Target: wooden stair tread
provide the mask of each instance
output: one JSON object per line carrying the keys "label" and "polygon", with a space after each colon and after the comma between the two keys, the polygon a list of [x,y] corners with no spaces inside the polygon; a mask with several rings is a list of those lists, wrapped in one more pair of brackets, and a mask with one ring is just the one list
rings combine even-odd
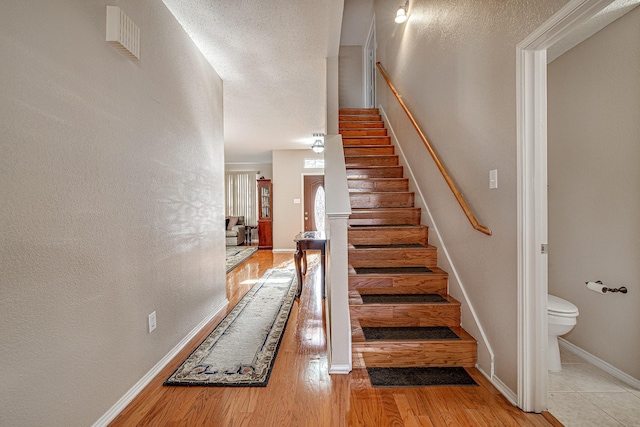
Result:
{"label": "wooden stair tread", "polygon": [[[400,211],[406,210],[406,208],[376,208],[374,209],[355,209],[355,211],[367,211],[372,212],[377,211],[375,212],[381,214],[388,213],[397,213]],[[420,210],[420,208],[410,208],[408,209]],[[396,225],[402,225],[402,223],[400,223]]]}
{"label": "wooden stair tread", "polygon": [[347,129],[364,127],[375,128],[384,128],[384,122],[380,120],[362,121],[352,121],[346,120],[348,121],[339,121],[339,129],[341,130],[346,128]]}
{"label": "wooden stair tread", "polygon": [[362,136],[356,137],[343,135],[343,146],[355,147],[361,145],[369,146],[373,145],[388,146],[390,145],[390,136]]}
{"label": "wooden stair tread", "polygon": [[389,294],[381,295],[377,293],[368,294],[359,292],[359,290],[350,290],[349,295],[349,310],[352,318],[356,318],[362,327],[459,327],[461,315],[460,303],[446,295],[434,293],[406,294]]}
{"label": "wooden stair tread", "polygon": [[[352,213],[348,218],[349,297],[353,350],[367,367],[400,367],[449,366],[474,367],[477,357],[477,342],[460,325],[460,303],[448,295],[448,274],[437,267],[437,248],[428,244],[428,227],[421,225],[421,210],[414,205],[415,194],[409,190],[409,184],[379,112],[373,109],[340,109],[339,130],[342,135],[344,155]],[[362,329],[372,334],[366,340]]]}
{"label": "wooden stair tread", "polygon": [[368,195],[380,195],[385,196],[402,195],[409,194],[414,196],[415,192],[409,191],[395,191],[391,192],[377,191],[361,191],[354,194],[355,195],[361,196]]}
{"label": "wooden stair tread", "polygon": [[369,113],[374,113],[378,114],[379,110],[378,108],[341,108],[339,109],[339,113],[340,115],[347,114],[352,114],[356,113],[358,114],[362,114],[362,112]]}
{"label": "wooden stair tread", "polygon": [[[345,144],[343,141],[343,148],[349,148],[368,149],[372,149],[389,148],[388,146],[377,144],[368,145],[360,144],[351,145]],[[351,140],[347,139],[346,141],[348,142]],[[392,145],[389,147],[393,147]]]}
{"label": "wooden stair tread", "polygon": [[[429,227],[421,224],[382,224],[380,225],[350,225],[349,228],[358,229],[365,229],[378,230],[376,229],[385,230],[389,230],[395,228],[401,229],[414,228],[427,228]],[[414,209],[419,209],[418,207]]]}
{"label": "wooden stair tread", "polygon": [[409,230],[407,229],[421,230],[426,229],[427,231],[429,227],[424,225],[419,224],[415,225],[411,224],[384,224],[380,225],[350,225],[349,229],[353,230],[364,231],[368,231],[387,232],[397,230]]}
{"label": "wooden stair tread", "polygon": [[421,209],[416,207],[410,208],[367,208],[366,209],[352,208],[352,212],[349,218],[348,223],[350,227],[364,225],[370,226],[391,225],[399,226],[404,225],[419,225],[421,213]]}
{"label": "wooden stair tread", "polygon": [[[390,142],[390,135],[363,135],[359,136],[347,135],[343,135],[343,139],[348,140],[345,142],[343,142],[343,145],[350,145],[347,143],[357,143],[357,140],[362,140],[362,142],[373,142],[381,140],[385,140]],[[376,143],[372,145],[377,145]]]}
{"label": "wooden stair tread", "polygon": [[378,306],[382,306],[391,304],[395,305],[418,304],[456,304],[455,300],[447,298],[439,294],[366,294],[360,296],[363,305],[371,306],[375,305]]}
{"label": "wooden stair tread", "polygon": [[343,145],[344,156],[370,156],[391,155],[395,155],[395,150],[394,146],[389,144],[367,145]]}
{"label": "wooden stair tread", "polygon": [[353,245],[349,244],[349,248],[359,250],[357,249],[366,250],[378,250],[401,249],[437,249],[431,245],[423,245],[415,243],[410,244],[402,244],[380,245]]}

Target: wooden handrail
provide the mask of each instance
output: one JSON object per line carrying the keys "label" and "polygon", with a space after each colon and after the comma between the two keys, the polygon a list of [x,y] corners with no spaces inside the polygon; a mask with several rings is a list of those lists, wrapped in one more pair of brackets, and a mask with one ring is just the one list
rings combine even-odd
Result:
{"label": "wooden handrail", "polygon": [[447,171],[419,126],[406,106],[395,88],[388,77],[380,62],[376,63],[378,69],[408,117],[441,173],[466,216],[474,229],[479,231],[487,235],[492,235],[491,230],[487,227],[479,223],[464,199],[461,193]]}

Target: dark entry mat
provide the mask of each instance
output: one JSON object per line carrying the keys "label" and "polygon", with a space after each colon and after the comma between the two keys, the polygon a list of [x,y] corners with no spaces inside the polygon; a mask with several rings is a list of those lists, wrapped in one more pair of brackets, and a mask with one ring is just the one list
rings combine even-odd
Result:
{"label": "dark entry mat", "polygon": [[426,274],[434,272],[426,267],[358,267],[354,268],[357,274]]}
{"label": "dark entry mat", "polygon": [[364,304],[377,304],[392,303],[399,304],[406,303],[410,304],[425,303],[448,303],[448,301],[439,294],[363,294],[361,297]]}
{"label": "dark entry mat", "polygon": [[377,368],[367,368],[371,383],[373,387],[412,387],[435,386],[476,386],[478,385],[463,367],[420,367],[398,368]]}
{"label": "dark entry mat", "polygon": [[366,340],[456,340],[461,339],[449,327],[441,326],[433,326],[429,327],[361,327]]}

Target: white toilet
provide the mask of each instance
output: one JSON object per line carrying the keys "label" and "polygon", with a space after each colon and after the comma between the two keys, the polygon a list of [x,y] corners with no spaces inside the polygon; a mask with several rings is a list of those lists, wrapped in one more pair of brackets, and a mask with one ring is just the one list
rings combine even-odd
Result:
{"label": "white toilet", "polygon": [[548,299],[548,370],[554,372],[558,372],[562,370],[558,340],[559,336],[566,334],[571,331],[578,321],[576,319],[579,314],[578,309],[574,304],[561,298],[549,294]]}

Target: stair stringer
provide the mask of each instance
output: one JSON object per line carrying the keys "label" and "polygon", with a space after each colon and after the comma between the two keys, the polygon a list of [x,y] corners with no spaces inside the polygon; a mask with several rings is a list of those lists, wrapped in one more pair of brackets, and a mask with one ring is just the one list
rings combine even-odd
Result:
{"label": "stair stringer", "polygon": [[399,149],[399,163],[407,169],[409,181],[409,190],[415,192],[415,206],[422,208],[424,218],[421,223],[430,227],[429,242],[439,248],[439,254],[444,255],[438,257],[438,266],[449,273],[448,290],[454,289],[454,293],[448,292],[462,303],[461,312],[461,326],[477,339],[478,350],[477,368],[481,372],[515,405],[516,395],[495,376],[495,358],[493,350],[457,270],[441,235],[420,187],[417,183],[411,167],[397,138],[391,122],[382,105],[377,106],[387,127],[392,144]]}

